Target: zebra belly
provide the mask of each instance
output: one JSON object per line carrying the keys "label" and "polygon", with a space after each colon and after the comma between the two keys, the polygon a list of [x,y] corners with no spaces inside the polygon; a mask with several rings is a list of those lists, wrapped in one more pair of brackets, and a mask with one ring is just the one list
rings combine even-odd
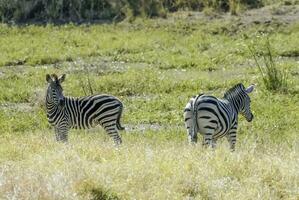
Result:
{"label": "zebra belly", "polygon": [[72,124],[71,128],[76,129],[89,129],[94,127],[98,124],[92,123],[87,122],[85,118],[84,119],[84,115],[80,114],[76,116],[72,119],[71,125]]}
{"label": "zebra belly", "polygon": [[81,125],[77,124],[74,124],[70,127],[73,129],[88,129],[93,127],[90,126]]}
{"label": "zebra belly", "polygon": [[217,139],[225,136],[228,132],[228,130],[224,130],[217,132],[217,130],[213,136],[213,139]]}
{"label": "zebra belly", "polygon": [[94,127],[99,124],[103,122],[107,123],[106,120],[111,120],[115,124],[118,116],[121,109],[121,104],[118,100],[111,96],[103,95],[95,95],[97,96],[84,97],[81,99],[72,100],[74,99],[68,99],[67,108],[67,116],[69,123],[70,128],[79,129],[86,129]]}
{"label": "zebra belly", "polygon": [[107,99],[110,101],[108,101],[103,104],[103,101],[99,100],[100,101],[95,101],[94,100],[92,109],[87,110],[84,114],[83,117],[83,125],[87,127],[94,127],[99,124],[103,125],[108,122],[106,121],[113,123],[111,124],[116,124],[117,117],[120,111],[120,103],[114,99]]}
{"label": "zebra belly", "polygon": [[75,129],[88,129],[93,127],[88,124],[84,123],[83,116],[79,113],[81,112],[73,112],[73,113],[68,115],[69,120],[70,128]]}
{"label": "zebra belly", "polygon": [[211,134],[213,139],[217,139],[222,137],[226,135],[228,131],[228,130],[223,127],[219,121],[220,120],[212,119],[199,119],[198,122],[198,124],[202,124],[197,128],[199,128],[199,132],[203,135],[207,135]]}

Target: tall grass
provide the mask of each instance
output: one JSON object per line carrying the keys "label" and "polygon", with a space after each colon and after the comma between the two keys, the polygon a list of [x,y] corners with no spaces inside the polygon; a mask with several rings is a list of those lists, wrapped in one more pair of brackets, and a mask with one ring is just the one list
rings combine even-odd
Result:
{"label": "tall grass", "polygon": [[[258,68],[261,75],[266,89],[270,91],[281,91],[285,92],[287,89],[287,72],[288,71],[279,69],[274,58],[273,57],[273,51],[270,44],[269,38],[266,39],[266,40],[264,53],[260,54],[253,46],[249,47],[250,52]],[[263,63],[260,63],[260,56]]]}
{"label": "tall grass", "polygon": [[[199,145],[192,147],[182,140],[175,139],[174,134],[164,132],[139,134],[124,134],[125,143],[118,152],[103,137],[104,133],[81,134],[71,135],[72,142],[68,145],[57,144],[52,140],[51,133],[39,133],[20,136],[16,139],[12,136],[0,139],[1,163],[0,167],[1,175],[0,199],[7,199],[91,199],[95,200],[138,199],[204,199],[227,200],[236,198],[243,199],[297,199],[299,194],[298,187],[299,181],[298,166],[299,156],[296,152],[297,144],[294,140],[289,147],[286,143],[272,144],[269,140],[262,144],[251,137],[239,139],[238,151],[232,154],[227,147],[227,143],[219,144],[215,151],[204,149]],[[168,135],[168,140],[162,139],[162,135]],[[180,135],[178,131],[174,133]]]}

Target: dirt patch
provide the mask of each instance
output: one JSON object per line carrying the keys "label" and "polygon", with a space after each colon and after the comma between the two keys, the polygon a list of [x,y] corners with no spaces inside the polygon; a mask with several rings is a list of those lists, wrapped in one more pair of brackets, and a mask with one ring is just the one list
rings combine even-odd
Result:
{"label": "dirt patch", "polygon": [[6,110],[6,111],[10,110],[11,111],[26,112],[30,112],[34,111],[34,108],[31,103],[3,103],[1,104],[0,105],[0,109],[2,110]]}
{"label": "dirt patch", "polygon": [[5,75],[6,74],[2,71],[0,71],[0,78],[4,77]]}
{"label": "dirt patch", "polygon": [[103,75],[101,74],[114,73],[122,73],[128,70],[129,69],[143,69],[149,67],[149,64],[145,63],[135,63],[119,61],[114,61],[109,58],[97,57],[91,57],[89,58],[83,59],[79,59],[75,61],[69,62],[64,62],[56,65],[60,67],[65,68],[67,72],[77,73],[88,72],[86,71],[91,72],[94,74]]}
{"label": "dirt patch", "polygon": [[274,5],[276,6],[269,6],[258,9],[249,10],[240,16],[241,21],[245,24],[269,24],[274,23],[287,24],[298,23],[299,17],[299,5],[289,6],[278,6]]}
{"label": "dirt patch", "polygon": [[[208,77],[210,81],[211,80],[216,80],[216,81],[220,79],[223,80],[229,80],[233,77],[236,78],[236,77],[240,78],[244,76],[246,74],[246,70],[251,67],[250,66],[248,63],[248,65],[240,66],[236,66],[238,67],[237,70],[231,71],[233,70],[223,68],[223,69],[216,70],[210,71],[201,71],[200,73],[200,77],[204,77]],[[167,70],[166,73],[169,77],[176,77],[176,80],[180,81],[189,80],[198,79],[199,77],[196,77],[195,74],[198,74],[198,69],[187,69],[189,70],[183,69],[169,69],[171,70]]]}
{"label": "dirt patch", "polygon": [[151,65],[147,63],[138,62],[134,62],[115,61],[108,57],[89,57],[84,59],[80,58],[73,61],[65,61],[53,64],[39,65],[19,65],[5,66],[1,67],[0,74],[0,78],[5,77],[8,72],[18,72],[19,74],[23,74],[30,73],[27,71],[33,71],[37,69],[46,69],[44,70],[51,69],[49,70],[58,69],[63,69],[67,73],[87,73],[89,72],[93,74],[102,75],[112,73],[122,73],[130,69],[145,69],[151,67]]}
{"label": "dirt patch", "polygon": [[144,133],[149,130],[153,131],[157,131],[173,129],[177,129],[181,130],[185,128],[184,127],[183,125],[180,126],[176,125],[172,125],[152,124],[148,124],[142,123],[144,124],[125,124],[125,131],[128,132],[135,132],[137,131],[141,133]]}
{"label": "dirt patch", "polygon": [[220,20],[236,22],[240,26],[248,26],[254,24],[273,24],[271,23],[280,24],[290,24],[299,22],[299,5],[273,5],[269,6],[266,6],[262,8],[248,10],[244,12],[237,15],[232,15],[229,13],[213,13],[212,15],[208,15],[203,12],[177,12],[172,14],[167,20],[172,21],[179,19],[187,19],[191,22],[194,21],[198,21],[207,22],[215,20]]}

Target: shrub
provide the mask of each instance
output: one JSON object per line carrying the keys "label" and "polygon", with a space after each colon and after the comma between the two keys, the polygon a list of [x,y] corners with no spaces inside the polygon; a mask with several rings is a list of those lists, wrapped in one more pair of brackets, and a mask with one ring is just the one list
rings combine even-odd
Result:
{"label": "shrub", "polygon": [[247,8],[257,7],[262,5],[261,0],[10,0],[0,0],[0,16],[2,22],[14,21],[17,22],[39,21],[62,22],[78,22],[96,20],[102,19],[107,20],[120,20],[126,17],[133,17],[137,16],[148,17],[165,17],[167,12],[171,12],[179,10],[194,10],[198,11],[204,8],[216,11],[231,11],[232,14],[236,14],[240,7],[249,7]]}
{"label": "shrub", "polygon": [[34,0],[20,1],[16,0],[12,1],[4,0],[0,0],[0,14],[2,22],[6,22],[10,20],[19,22],[31,20],[62,21],[75,21],[101,19],[111,19],[115,17],[121,17],[120,13],[124,3],[123,1],[111,0],[45,0]]}
{"label": "shrub", "polygon": [[[273,52],[272,52],[270,43],[269,38],[266,39],[265,48],[265,52],[259,53],[253,46],[249,47],[252,57],[253,57],[261,75],[263,80],[263,82],[267,90],[272,91],[286,91],[287,87],[287,74],[286,70],[280,70],[277,66],[276,62],[273,58]],[[259,59],[259,57],[262,57],[263,63],[264,64],[260,64]]]}

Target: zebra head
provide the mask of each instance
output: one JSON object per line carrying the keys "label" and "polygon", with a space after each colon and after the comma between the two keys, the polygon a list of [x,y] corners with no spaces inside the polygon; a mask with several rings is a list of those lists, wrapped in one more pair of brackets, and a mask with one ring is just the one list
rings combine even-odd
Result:
{"label": "zebra head", "polygon": [[250,122],[252,121],[254,116],[253,115],[251,111],[250,105],[251,101],[249,96],[248,94],[252,92],[254,89],[255,84],[254,86],[253,84],[251,85],[247,88],[245,89],[246,88],[242,85],[243,86],[242,89],[242,95],[243,101],[241,101],[242,103],[240,113],[245,117],[248,122]]}
{"label": "zebra head", "polygon": [[61,84],[65,79],[65,74],[62,75],[58,78],[56,74],[52,74],[52,75],[47,74],[46,77],[46,81],[48,82],[47,97],[47,101],[53,102],[54,104],[54,105],[62,107],[65,105],[65,98],[63,94],[63,90]]}
{"label": "zebra head", "polygon": [[247,88],[245,88],[243,84],[239,83],[232,88],[227,91],[224,96],[228,101],[232,103],[232,104],[238,113],[239,112],[245,117],[248,122],[250,122],[252,121],[254,116],[253,115],[251,111],[250,106],[251,101],[249,96],[248,94],[252,92],[254,88],[254,85],[252,85]]}

